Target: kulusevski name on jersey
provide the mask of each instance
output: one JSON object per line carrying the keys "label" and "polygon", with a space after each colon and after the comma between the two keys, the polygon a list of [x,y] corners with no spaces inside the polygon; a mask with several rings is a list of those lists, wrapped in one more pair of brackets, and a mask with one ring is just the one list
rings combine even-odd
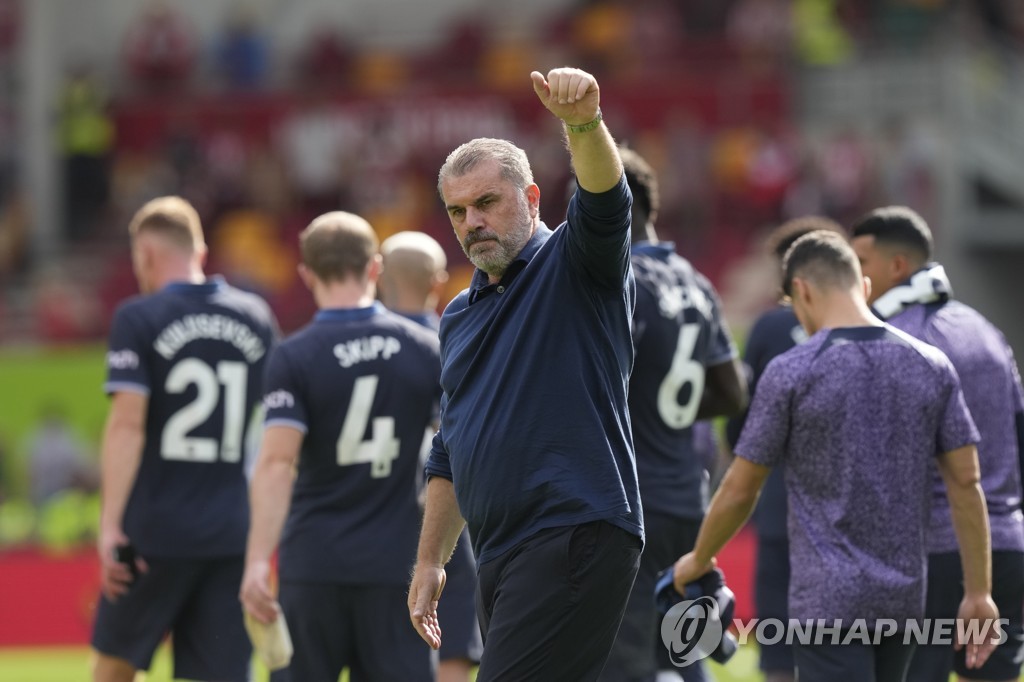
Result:
{"label": "kulusevski name on jersey", "polygon": [[229,342],[242,352],[249,363],[256,363],[266,353],[266,345],[256,332],[248,325],[234,318],[220,314],[191,314],[175,320],[161,331],[154,344],[154,348],[160,355],[169,360],[179,353],[185,345],[198,339],[219,340]]}
{"label": "kulusevski name on jersey", "polygon": [[267,352],[275,340],[277,325],[267,304],[260,298],[227,285],[222,279],[214,278],[202,284],[175,283],[152,295],[135,297],[121,304],[115,314],[110,335],[105,390],[109,393],[128,391],[150,396],[142,459],[123,522],[125,531],[143,556],[198,557],[243,554],[248,522],[247,490],[243,470],[243,445],[253,410],[263,392],[262,381]]}
{"label": "kulusevski name on jersey", "polygon": [[432,423],[440,390],[440,364],[437,335],[376,305],[366,308],[321,310],[310,324],[286,340],[270,356],[264,402],[267,426],[287,426],[304,432],[296,480],[280,548],[279,571],[283,580],[351,584],[406,584],[414,561],[420,517],[417,495],[420,454],[425,429]]}
{"label": "kulusevski name on jersey", "polygon": [[636,358],[630,383],[629,402],[641,495],[645,511],[655,511],[677,517],[697,519],[703,515],[706,477],[702,459],[695,450],[692,426],[698,411],[707,368],[731,361],[737,356],[737,351],[722,320],[717,295],[709,281],[693,269],[689,262],[676,254],[671,243],[640,242],[633,245],[631,258],[637,285],[637,299],[633,322],[633,336]]}

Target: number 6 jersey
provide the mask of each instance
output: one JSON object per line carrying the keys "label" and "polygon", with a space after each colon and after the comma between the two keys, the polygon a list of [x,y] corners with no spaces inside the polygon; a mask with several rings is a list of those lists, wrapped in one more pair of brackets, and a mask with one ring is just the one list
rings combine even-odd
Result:
{"label": "number 6 jersey", "polygon": [[283,342],[273,353],[268,367],[265,403],[267,427],[282,426],[294,428],[304,433],[293,494],[280,546],[279,571],[282,581],[352,584],[407,584],[415,556],[420,518],[417,494],[420,475],[420,451],[426,429],[432,425],[440,392],[440,361],[437,335],[375,304],[364,308],[319,310],[312,323]]}
{"label": "number 6 jersey", "polygon": [[237,556],[244,553],[248,521],[247,483],[243,472],[245,435],[262,392],[265,363],[277,334],[277,324],[265,300],[230,286],[218,277],[200,284],[172,283],[154,294],[134,297],[118,307],[113,320],[107,357],[106,393],[133,392],[149,395],[142,459],[125,513],[123,528],[142,556],[183,557]]}
{"label": "number 6 jersey", "polygon": [[657,512],[681,518],[699,519],[703,516],[705,489],[704,458],[696,452],[692,427],[701,401],[707,368],[732,361],[738,354],[722,318],[717,295],[709,281],[674,251],[670,242],[638,242],[633,245],[631,257],[637,288],[637,300],[633,320],[633,337],[636,357],[630,381],[629,408],[632,423],[640,492],[645,512]]}

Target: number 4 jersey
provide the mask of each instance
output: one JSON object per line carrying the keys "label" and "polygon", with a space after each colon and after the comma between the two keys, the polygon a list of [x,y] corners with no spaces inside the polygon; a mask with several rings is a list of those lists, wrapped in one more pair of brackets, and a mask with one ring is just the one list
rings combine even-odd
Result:
{"label": "number 4 jersey", "polygon": [[122,526],[142,556],[189,557],[243,555],[248,525],[247,483],[243,472],[245,435],[263,390],[262,381],[266,361],[277,333],[276,322],[265,300],[227,285],[221,278],[213,278],[202,284],[173,283],[153,295],[135,297],[122,304],[114,315],[107,358],[106,393],[133,392],[149,395],[143,454]]}
{"label": "number 4 jersey", "polygon": [[289,513],[280,544],[279,569],[281,580],[351,584],[407,584],[415,555],[420,518],[417,495],[420,472],[420,452],[425,430],[432,424],[440,394],[440,361],[437,334],[375,305],[365,308],[319,310],[312,323],[283,342],[272,355],[267,374],[266,425],[298,428],[304,435]]}
{"label": "number 4 jersey", "polygon": [[639,242],[633,245],[631,258],[637,285],[637,299],[633,321],[635,361],[630,381],[629,404],[641,497],[645,512],[657,512],[681,518],[699,518],[703,517],[706,476],[703,469],[704,459],[695,450],[692,426],[696,418],[704,388],[706,368],[733,361],[737,352],[720,312],[718,297],[710,282],[674,251],[672,243]]}

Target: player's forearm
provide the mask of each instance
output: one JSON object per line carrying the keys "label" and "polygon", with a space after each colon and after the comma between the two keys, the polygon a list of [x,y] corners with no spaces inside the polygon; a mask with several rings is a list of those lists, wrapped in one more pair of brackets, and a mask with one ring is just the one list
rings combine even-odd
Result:
{"label": "player's forearm", "polygon": [[108,420],[105,430],[101,452],[101,529],[122,530],[124,512],[140,466],[144,441],[144,434],[141,428],[114,420]]}
{"label": "player's forearm", "polygon": [[752,514],[759,495],[759,488],[751,491],[747,486],[739,486],[735,484],[735,471],[731,466],[712,500],[698,534],[694,549],[695,560],[700,564],[705,564],[711,561],[725,545],[740,529]]}
{"label": "player's forearm", "polygon": [[294,473],[292,464],[287,460],[275,458],[264,453],[257,464],[250,486],[250,526],[247,543],[246,562],[269,560],[277,546],[281,536],[287,515],[294,484]]}
{"label": "player's forearm", "polygon": [[610,190],[618,184],[623,172],[620,158],[614,140],[602,121],[597,127],[586,132],[576,133],[567,130],[566,134],[573,167],[579,186],[592,193],[601,193]]}
{"label": "player's forearm", "polygon": [[417,554],[417,564],[442,566],[450,560],[465,523],[459,512],[452,482],[447,479],[435,476],[428,481],[422,526]]}
{"label": "player's forearm", "polygon": [[964,580],[964,590],[967,595],[991,594],[991,554],[989,520],[983,492],[978,481],[972,483],[952,484],[947,483],[947,490],[955,533],[959,544]]}

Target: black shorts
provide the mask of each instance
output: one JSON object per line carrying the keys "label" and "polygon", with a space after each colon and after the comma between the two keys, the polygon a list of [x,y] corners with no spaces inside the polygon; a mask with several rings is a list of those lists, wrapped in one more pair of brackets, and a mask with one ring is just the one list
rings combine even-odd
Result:
{"label": "black shorts", "polygon": [[618,634],[600,679],[605,682],[640,682],[654,679],[657,670],[677,670],[686,682],[703,682],[707,677],[703,664],[699,662],[684,668],[675,668],[660,637],[660,620],[655,605],[654,590],[658,573],[673,564],[684,554],[692,550],[701,523],[701,519],[683,519],[646,511],[644,517],[646,541],[637,575]]}
{"label": "black shorts", "polygon": [[435,663],[431,650],[409,622],[406,585],[345,585],[291,582],[282,581],[279,599],[293,642],[294,652],[289,668],[271,674],[272,682],[307,682],[337,680],[344,667],[350,668],[350,682],[433,682]]}
{"label": "black shorts", "polygon": [[207,559],[176,559],[145,557],[150,571],[141,575],[127,593],[113,603],[102,597],[98,605],[91,644],[99,653],[127,660],[139,670],[148,670],[154,653],[167,634],[172,634],[174,678],[244,682],[249,679],[251,646],[243,624],[242,610],[238,596],[244,566],[242,557]]}
{"label": "black shorts", "polygon": [[[879,644],[831,643],[805,645],[798,643],[792,645],[797,678],[801,682],[903,682],[915,645],[906,643],[902,633],[880,638]],[[845,631],[838,639],[842,641],[846,636]]]}
{"label": "black shorts", "polygon": [[[790,569],[788,538],[768,540],[759,537],[757,547],[755,581],[755,602],[756,614],[759,619],[777,619],[783,622],[788,622],[788,596]],[[760,669],[765,672],[793,672],[794,666],[792,646],[783,639],[780,642],[760,645]]]}
{"label": "black shorts", "polygon": [[446,567],[446,582],[442,597],[438,606],[438,614],[442,629],[442,642],[439,652],[440,661],[460,659],[478,663],[482,654],[482,641],[476,613],[475,599],[477,578],[475,561],[470,544],[468,533],[465,529],[459,539],[455,552]]}
{"label": "black shorts", "polygon": [[501,680],[563,680],[584,681],[597,680],[614,640],[639,566],[642,543],[638,536],[601,520],[574,526],[553,528],[539,531],[495,559],[480,566],[477,604],[485,646],[477,678],[478,682]]}
{"label": "black shorts", "polygon": [[[1021,658],[1024,653],[1024,625],[1021,620],[1024,607],[1024,553],[1015,551],[992,551],[992,596],[1001,618],[1010,621],[1004,628],[1007,638],[993,653],[981,668],[970,669],[966,667],[965,651],[955,652],[951,646],[935,645],[919,645],[912,660],[907,682],[927,682],[938,679],[946,679],[952,671],[969,679],[1002,680],[1018,679],[1021,668]],[[963,594],[961,559],[958,552],[929,554],[926,618],[955,619]]]}

